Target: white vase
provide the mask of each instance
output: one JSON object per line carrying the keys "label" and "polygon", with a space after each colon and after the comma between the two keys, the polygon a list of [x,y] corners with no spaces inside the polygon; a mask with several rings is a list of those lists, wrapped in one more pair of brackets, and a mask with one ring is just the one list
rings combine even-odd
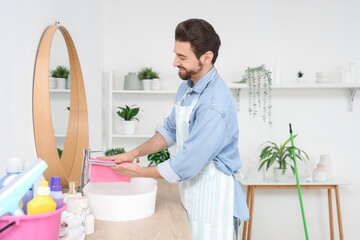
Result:
{"label": "white vase", "polygon": [[287,180],[287,172],[285,171],[284,175],[283,173],[283,169],[277,168],[273,168],[274,176],[276,182],[286,182]]}
{"label": "white vase", "polygon": [[151,90],[159,90],[161,89],[160,80],[161,79],[152,79],[151,84]]}
{"label": "white vase", "polygon": [[57,83],[57,89],[66,89],[66,79],[64,78],[55,78]]}
{"label": "white vase", "polygon": [[126,135],[131,135],[135,134],[136,123],[137,122],[133,120],[131,121],[123,121],[123,133]]}
{"label": "white vase", "polygon": [[143,88],[143,90],[151,90],[151,84],[152,80],[150,79],[145,79],[141,80]]}

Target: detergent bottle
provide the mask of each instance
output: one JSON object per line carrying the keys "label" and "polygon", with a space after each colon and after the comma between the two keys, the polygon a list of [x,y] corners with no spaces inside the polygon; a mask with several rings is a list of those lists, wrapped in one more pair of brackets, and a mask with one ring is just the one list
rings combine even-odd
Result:
{"label": "detergent bottle", "polygon": [[61,185],[60,186],[61,181],[61,177],[57,176],[52,176],[50,182],[50,197],[55,201],[56,205],[56,209],[58,209],[62,207],[63,205],[63,197]]}
{"label": "detergent bottle", "polygon": [[47,181],[43,181],[41,185],[41,186],[38,187],[38,195],[28,203],[27,208],[27,214],[30,215],[44,213],[54,211],[56,208],[56,204],[54,200],[49,196],[50,192],[50,187],[48,187],[48,183]]}
{"label": "detergent bottle", "polygon": [[23,161],[19,158],[14,157],[6,160],[6,174],[0,181],[0,189],[7,185],[7,184],[11,182],[12,178],[13,179],[20,174],[23,170]]}

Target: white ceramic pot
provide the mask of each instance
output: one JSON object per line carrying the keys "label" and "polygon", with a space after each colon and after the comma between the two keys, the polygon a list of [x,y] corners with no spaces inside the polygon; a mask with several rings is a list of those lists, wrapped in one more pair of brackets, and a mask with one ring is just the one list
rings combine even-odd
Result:
{"label": "white ceramic pot", "polygon": [[143,88],[143,90],[151,90],[151,85],[152,79],[144,79],[142,80],[141,80]]}
{"label": "white ceramic pot", "polygon": [[298,77],[297,80],[299,84],[301,84],[305,83],[304,78],[302,77]]}
{"label": "white ceramic pot", "polygon": [[49,89],[56,89],[57,85],[56,81],[54,77],[50,77],[49,80]]}
{"label": "white ceramic pot", "polygon": [[55,78],[57,83],[57,89],[66,89],[66,79],[64,78]]}
{"label": "white ceramic pot", "polygon": [[123,121],[123,133],[126,135],[131,135],[135,134],[136,123],[137,122],[133,120],[131,121]]}
{"label": "white ceramic pot", "polygon": [[71,89],[71,78],[69,73],[66,83],[66,89]]}
{"label": "white ceramic pot", "polygon": [[287,180],[287,172],[285,171],[284,175],[283,173],[283,169],[277,168],[273,168],[274,176],[276,182],[286,182]]}
{"label": "white ceramic pot", "polygon": [[161,89],[160,80],[161,79],[152,79],[151,84],[151,89],[154,90],[159,90]]}

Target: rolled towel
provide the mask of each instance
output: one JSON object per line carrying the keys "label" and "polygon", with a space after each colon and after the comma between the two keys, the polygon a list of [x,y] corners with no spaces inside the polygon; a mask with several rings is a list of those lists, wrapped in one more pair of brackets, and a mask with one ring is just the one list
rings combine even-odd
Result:
{"label": "rolled towel", "polygon": [[81,217],[71,213],[64,211],[62,215],[60,226],[60,228],[69,228],[67,229],[75,228],[81,225],[82,220]]}
{"label": "rolled towel", "polygon": [[66,230],[63,236],[59,236],[59,240],[77,240],[84,239],[85,235],[84,232],[84,228],[85,227],[81,226],[76,228]]}
{"label": "rolled towel", "polygon": [[85,234],[85,228],[81,225],[82,226],[77,226],[79,227],[70,229],[68,228],[60,228],[59,235],[59,239],[64,239],[65,236],[66,238],[69,234],[69,230],[71,232],[73,230],[79,231],[79,229],[80,227]]}

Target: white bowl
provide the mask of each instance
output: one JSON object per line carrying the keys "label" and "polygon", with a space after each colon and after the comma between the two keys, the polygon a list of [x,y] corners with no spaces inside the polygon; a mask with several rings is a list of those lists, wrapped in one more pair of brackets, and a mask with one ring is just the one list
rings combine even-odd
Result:
{"label": "white bowl", "polygon": [[92,214],[94,215],[95,219],[109,221],[124,221],[140,219],[148,217],[154,214],[156,201],[157,187],[157,181],[150,178],[132,178],[131,183],[121,182],[97,183],[90,183],[85,186],[83,190],[84,196],[88,197],[88,205]]}

